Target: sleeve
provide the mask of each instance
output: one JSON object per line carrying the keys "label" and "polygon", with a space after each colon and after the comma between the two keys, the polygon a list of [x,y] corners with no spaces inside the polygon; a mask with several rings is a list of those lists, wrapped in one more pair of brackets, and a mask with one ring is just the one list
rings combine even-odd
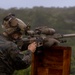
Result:
{"label": "sleeve", "polygon": [[16,70],[24,69],[29,67],[31,63],[32,58],[31,57],[32,52],[29,50],[27,50],[23,53],[19,50],[16,44],[12,43],[11,42],[11,46],[9,50],[9,54],[13,62],[14,66]]}

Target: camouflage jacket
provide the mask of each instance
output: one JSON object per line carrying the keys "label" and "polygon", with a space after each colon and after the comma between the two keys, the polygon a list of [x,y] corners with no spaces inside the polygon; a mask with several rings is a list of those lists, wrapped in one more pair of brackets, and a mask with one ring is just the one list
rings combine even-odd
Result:
{"label": "camouflage jacket", "polygon": [[8,38],[2,35],[0,35],[0,75],[3,73],[5,73],[5,75],[12,75],[15,69],[16,70],[24,69],[30,66],[31,62],[31,56],[32,52],[30,50],[26,50],[26,51],[27,52],[23,53],[20,51],[15,43],[7,39]]}

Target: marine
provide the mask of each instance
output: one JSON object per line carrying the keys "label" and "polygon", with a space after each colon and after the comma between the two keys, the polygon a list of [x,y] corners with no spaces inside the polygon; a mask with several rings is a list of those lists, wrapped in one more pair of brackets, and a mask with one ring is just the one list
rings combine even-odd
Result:
{"label": "marine", "polygon": [[37,45],[36,42],[34,42],[28,45],[28,49],[26,50],[24,51],[26,52],[22,52],[15,42],[17,41],[15,40],[18,40],[24,37],[23,36],[23,35],[27,27],[27,26],[22,20],[18,18],[13,14],[9,14],[5,17],[4,18],[2,24],[2,26],[3,30],[4,30],[2,34],[0,34],[0,75],[12,75],[13,74],[15,70],[19,70],[28,68],[31,64],[32,56],[31,56],[36,50]]}

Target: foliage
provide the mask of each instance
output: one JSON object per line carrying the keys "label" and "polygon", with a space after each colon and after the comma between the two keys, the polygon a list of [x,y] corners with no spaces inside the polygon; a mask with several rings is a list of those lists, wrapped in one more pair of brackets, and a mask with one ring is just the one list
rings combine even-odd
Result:
{"label": "foliage", "polygon": [[30,66],[29,68],[22,70],[16,71],[18,70],[15,71],[13,75],[30,75],[31,73],[30,69],[31,70]]}

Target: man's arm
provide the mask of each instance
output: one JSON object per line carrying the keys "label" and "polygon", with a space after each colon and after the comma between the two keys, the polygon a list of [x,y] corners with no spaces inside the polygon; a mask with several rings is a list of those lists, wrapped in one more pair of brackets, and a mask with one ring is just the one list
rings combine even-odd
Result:
{"label": "man's arm", "polygon": [[15,69],[19,70],[20,69],[24,69],[30,66],[32,58],[31,59],[31,54],[35,52],[36,48],[36,43],[33,43],[28,46],[28,50],[25,51],[25,53],[22,53],[19,49],[18,51],[17,45],[16,45],[13,43],[11,43],[11,46],[9,50],[9,54],[13,62],[14,66]]}

